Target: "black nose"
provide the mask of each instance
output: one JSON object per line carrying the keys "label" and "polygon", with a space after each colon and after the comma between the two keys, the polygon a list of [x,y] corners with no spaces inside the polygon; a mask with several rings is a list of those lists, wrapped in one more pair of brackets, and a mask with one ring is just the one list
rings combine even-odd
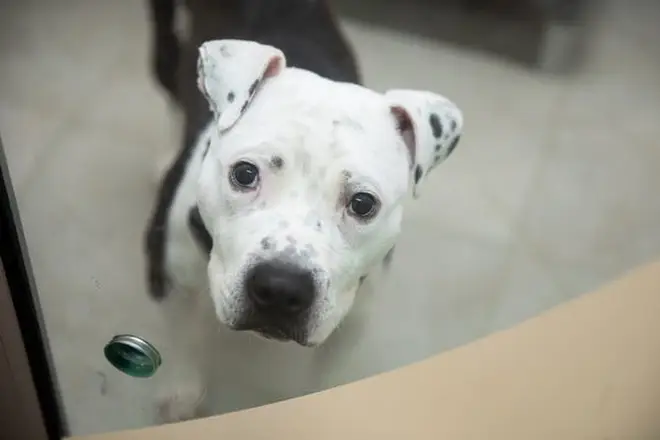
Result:
{"label": "black nose", "polygon": [[257,311],[268,314],[292,316],[298,315],[308,310],[312,306],[315,296],[315,285],[311,272],[289,263],[276,260],[260,263],[253,268],[247,278],[246,287],[248,297]]}

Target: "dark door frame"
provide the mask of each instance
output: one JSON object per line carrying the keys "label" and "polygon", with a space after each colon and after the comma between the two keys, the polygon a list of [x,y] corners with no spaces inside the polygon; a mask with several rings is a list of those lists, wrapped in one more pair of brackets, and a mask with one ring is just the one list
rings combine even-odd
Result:
{"label": "dark door frame", "polygon": [[12,373],[0,378],[2,390],[12,390],[14,397],[21,405],[11,409],[18,411],[10,422],[13,432],[22,434],[20,438],[40,440],[59,440],[68,433],[58,391],[32,271],[2,142],[0,136],[0,256],[1,260],[0,273],[0,337],[0,365]]}

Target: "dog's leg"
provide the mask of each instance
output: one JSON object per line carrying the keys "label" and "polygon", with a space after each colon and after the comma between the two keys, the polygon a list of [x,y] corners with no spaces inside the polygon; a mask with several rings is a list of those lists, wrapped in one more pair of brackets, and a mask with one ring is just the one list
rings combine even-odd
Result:
{"label": "dog's leg", "polygon": [[179,292],[170,292],[161,305],[164,318],[169,329],[169,339],[163,354],[163,364],[158,374],[160,387],[157,403],[157,419],[159,423],[169,423],[187,420],[197,417],[205,396],[208,364],[208,336],[211,330],[207,312],[202,295]]}

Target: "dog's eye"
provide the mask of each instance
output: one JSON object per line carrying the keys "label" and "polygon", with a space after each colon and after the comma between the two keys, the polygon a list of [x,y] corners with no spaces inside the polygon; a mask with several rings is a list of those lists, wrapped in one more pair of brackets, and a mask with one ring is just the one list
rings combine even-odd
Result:
{"label": "dog's eye", "polygon": [[245,161],[241,161],[234,165],[231,170],[230,179],[231,183],[236,187],[242,189],[250,189],[255,188],[259,180],[259,170],[255,165]]}
{"label": "dog's eye", "polygon": [[363,220],[369,219],[375,216],[378,211],[379,203],[377,199],[371,194],[363,192],[360,192],[353,195],[350,200],[348,205],[348,209],[351,214]]}

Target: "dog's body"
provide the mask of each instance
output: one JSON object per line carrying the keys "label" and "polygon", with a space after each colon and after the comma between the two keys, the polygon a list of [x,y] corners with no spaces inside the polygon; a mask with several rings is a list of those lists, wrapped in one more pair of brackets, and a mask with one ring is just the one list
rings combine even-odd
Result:
{"label": "dog's body", "polygon": [[[380,94],[359,86],[354,62],[346,61],[347,47],[336,50],[322,38],[300,39],[300,17],[321,17],[309,13],[318,1],[269,1],[271,18],[283,13],[285,28],[265,24],[259,8],[244,16],[242,35],[262,43],[240,40],[211,41],[200,46],[197,67],[199,95],[206,102],[208,118],[197,133],[196,107],[175,94],[187,113],[184,147],[164,179],[147,236],[147,250],[150,291],[169,313],[178,352],[164,362],[164,397],[159,406],[164,422],[192,417],[204,393],[208,373],[204,368],[210,351],[233,357],[240,372],[254,368],[257,376],[279,385],[278,398],[317,389],[330,363],[317,361],[323,350],[304,348],[322,344],[364,297],[356,294],[366,275],[389,259],[400,227],[403,201],[411,185],[416,193],[428,173],[452,152],[460,136],[463,116],[447,98],[426,92],[396,91]],[[303,24],[309,28],[332,26],[325,34],[342,37],[331,22],[321,19]],[[222,371],[212,375],[232,374],[231,359],[223,359]],[[306,15],[277,4],[310,9]],[[283,344],[266,340],[254,334],[298,344]]]}

